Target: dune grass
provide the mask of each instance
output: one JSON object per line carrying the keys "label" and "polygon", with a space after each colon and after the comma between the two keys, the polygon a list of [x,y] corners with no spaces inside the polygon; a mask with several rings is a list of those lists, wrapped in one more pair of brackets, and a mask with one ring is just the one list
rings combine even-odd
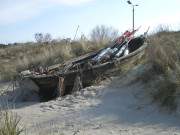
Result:
{"label": "dune grass", "polygon": [[147,63],[152,66],[151,67],[149,71],[144,73],[141,77],[141,79],[143,83],[147,83],[152,81],[154,82],[159,82],[154,84],[157,84],[154,86],[155,90],[151,92],[152,97],[155,102],[159,103],[159,105],[166,108],[171,111],[176,110],[177,108],[178,103],[176,102],[179,97],[180,87],[179,88],[180,80],[180,32],[166,31],[160,31],[155,34],[150,36],[149,38],[150,42],[148,46],[145,51],[146,57],[146,65]]}
{"label": "dune grass", "polygon": [[61,63],[65,62],[65,61],[93,51],[98,49],[107,44],[100,44],[89,41],[83,41],[79,40],[79,41],[69,43],[59,42],[58,42],[54,44],[42,45],[44,44],[38,45],[35,43],[31,45],[26,45],[14,46],[3,48],[0,49],[0,59],[1,57],[0,64],[1,64],[0,69],[0,79],[5,80],[10,80],[14,78],[18,73],[19,72],[26,69],[31,68],[34,66],[41,66],[39,65],[46,67],[54,64]]}
{"label": "dune grass", "polygon": [[121,76],[126,75],[129,71],[131,72],[134,67],[138,69],[138,73],[132,83],[139,81],[143,82],[142,83],[145,87],[146,91],[151,97],[153,102],[157,103],[160,107],[164,108],[170,111],[175,111],[177,108],[179,103],[177,101],[179,100],[180,86],[180,36],[180,32],[176,32],[167,30],[161,28],[160,30],[153,34],[149,36],[148,37],[148,45],[144,52],[144,53],[139,54],[130,59],[127,60],[120,64],[120,65],[115,72],[115,75],[117,75]]}
{"label": "dune grass", "polygon": [[0,135],[20,135],[23,131],[23,129],[19,126],[20,122],[20,118],[15,114],[11,112],[8,110],[1,110],[0,113]]}

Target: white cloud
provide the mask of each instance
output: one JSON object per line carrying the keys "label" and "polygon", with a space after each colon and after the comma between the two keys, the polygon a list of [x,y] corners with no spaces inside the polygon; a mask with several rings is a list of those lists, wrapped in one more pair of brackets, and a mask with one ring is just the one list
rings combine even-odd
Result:
{"label": "white cloud", "polygon": [[0,25],[8,24],[13,23],[24,20],[30,19],[42,13],[46,9],[54,6],[58,4],[60,5],[69,6],[77,5],[89,2],[94,0],[27,0],[29,1],[21,0],[14,0],[13,2],[10,0],[3,0],[5,1],[1,1],[0,10]]}
{"label": "white cloud", "polygon": [[0,15],[0,24],[5,24],[14,23],[14,22],[30,18],[37,14],[38,12],[39,14],[40,9],[32,2],[19,2],[15,3],[9,4],[3,6],[2,8],[1,6]]}
{"label": "white cloud", "polygon": [[168,26],[170,29],[175,30],[179,29],[180,25],[180,14],[178,13],[174,13],[173,15],[169,15],[171,14],[162,16],[156,18],[147,20],[143,22],[142,21],[143,30],[144,30],[148,27],[150,26],[150,31],[154,32],[152,31],[156,30],[157,27],[161,25]]}
{"label": "white cloud", "polygon": [[75,5],[84,3],[92,1],[93,0],[46,0],[49,1],[51,3],[56,3],[68,5]]}

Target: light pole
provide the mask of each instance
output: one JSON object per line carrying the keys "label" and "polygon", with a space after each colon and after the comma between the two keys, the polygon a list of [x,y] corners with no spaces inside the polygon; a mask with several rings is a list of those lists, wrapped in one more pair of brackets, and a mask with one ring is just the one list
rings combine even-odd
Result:
{"label": "light pole", "polygon": [[132,18],[133,16],[133,25],[132,23],[133,26],[132,27],[134,32],[134,7],[138,6],[140,5],[134,4],[129,0],[126,2],[130,5],[132,5],[132,10],[133,14]]}

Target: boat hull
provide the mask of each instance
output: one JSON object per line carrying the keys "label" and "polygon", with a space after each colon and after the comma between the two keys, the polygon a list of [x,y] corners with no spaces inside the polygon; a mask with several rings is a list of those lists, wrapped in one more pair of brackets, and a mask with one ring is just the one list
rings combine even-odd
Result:
{"label": "boat hull", "polygon": [[101,63],[93,65],[88,65],[88,62],[82,63],[84,61],[79,60],[76,66],[72,68],[67,68],[70,69],[66,71],[48,75],[36,75],[28,76],[31,80],[35,82],[39,88],[39,94],[40,98],[44,101],[49,100],[55,98],[59,96],[63,96],[71,93],[74,92],[74,86],[75,86],[77,82],[76,79],[79,78],[79,82],[78,83],[81,83],[83,88],[84,87],[91,85],[99,76],[103,76],[109,70],[110,70],[114,69],[117,65],[117,63],[121,65],[121,61],[126,60],[143,51],[146,46],[147,45],[143,45],[144,43],[144,39],[142,38],[135,38],[135,39],[131,41],[128,47],[129,47],[130,54],[126,55],[128,56],[123,56],[119,58],[115,58],[104,63]]}

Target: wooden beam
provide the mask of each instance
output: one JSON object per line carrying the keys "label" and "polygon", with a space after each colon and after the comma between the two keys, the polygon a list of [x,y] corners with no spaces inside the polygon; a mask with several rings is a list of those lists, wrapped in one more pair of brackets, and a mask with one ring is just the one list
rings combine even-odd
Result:
{"label": "wooden beam", "polygon": [[63,77],[59,77],[58,85],[57,89],[59,92],[58,91],[59,95],[60,96],[64,96],[65,94],[65,89],[64,78]]}

